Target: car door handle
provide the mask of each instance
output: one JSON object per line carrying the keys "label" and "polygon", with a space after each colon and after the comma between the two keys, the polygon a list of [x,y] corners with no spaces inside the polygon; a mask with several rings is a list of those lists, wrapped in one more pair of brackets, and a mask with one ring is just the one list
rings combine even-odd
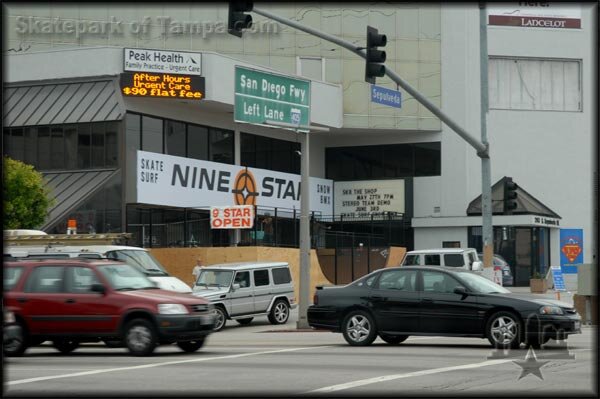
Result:
{"label": "car door handle", "polygon": [[375,300],[387,301],[388,298],[387,297],[377,296],[373,296],[369,297],[370,299]]}
{"label": "car door handle", "polygon": [[71,298],[67,299],[66,298],[65,303],[75,303],[76,301],[75,299]]}
{"label": "car door handle", "polygon": [[28,299],[26,298],[20,297],[22,298],[17,298],[17,302],[22,303],[24,303],[28,301]]}
{"label": "car door handle", "polygon": [[425,302],[430,303],[435,301],[431,298],[422,298],[422,301]]}

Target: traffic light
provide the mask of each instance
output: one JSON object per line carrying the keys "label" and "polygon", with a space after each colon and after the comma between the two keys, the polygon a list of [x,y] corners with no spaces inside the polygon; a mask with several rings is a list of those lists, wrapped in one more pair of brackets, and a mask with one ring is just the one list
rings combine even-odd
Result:
{"label": "traffic light", "polygon": [[504,177],[504,214],[511,214],[516,209],[518,204],[516,200],[518,195],[516,191],[517,187],[517,184],[513,182],[512,177]]}
{"label": "traffic light", "polygon": [[242,38],[242,30],[250,28],[252,25],[252,16],[244,13],[252,11],[253,7],[253,1],[229,1],[228,24],[228,33],[229,33],[238,37]]}
{"label": "traffic light", "polygon": [[378,50],[377,47],[383,47],[387,44],[387,39],[386,35],[378,33],[378,30],[370,26],[367,26],[366,64],[365,75],[365,81],[372,84],[375,84],[375,77],[381,77],[385,75],[385,65],[381,64],[386,61],[386,52],[382,50]]}

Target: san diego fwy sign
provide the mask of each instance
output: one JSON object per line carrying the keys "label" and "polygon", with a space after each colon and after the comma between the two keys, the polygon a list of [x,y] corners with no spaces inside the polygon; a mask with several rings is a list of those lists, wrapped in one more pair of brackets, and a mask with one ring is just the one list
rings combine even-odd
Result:
{"label": "san diego fwy sign", "polygon": [[205,78],[200,76],[160,73],[136,72],[125,72],[121,74],[120,83],[121,93],[126,96],[137,97],[166,98],[172,98],[190,100],[200,100],[204,98],[205,94]]}

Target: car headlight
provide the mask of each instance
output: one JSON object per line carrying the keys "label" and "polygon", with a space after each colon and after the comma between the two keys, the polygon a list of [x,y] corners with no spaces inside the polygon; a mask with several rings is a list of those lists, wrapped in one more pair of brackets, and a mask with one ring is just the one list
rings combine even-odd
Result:
{"label": "car headlight", "polygon": [[7,324],[15,323],[16,321],[14,313],[11,311],[4,311],[4,323]]}
{"label": "car headlight", "polygon": [[180,304],[159,304],[158,307],[158,313],[161,314],[187,314],[189,313],[187,309],[184,305]]}
{"label": "car headlight", "polygon": [[563,309],[557,306],[544,306],[539,309],[540,314],[553,315],[560,315],[564,314]]}

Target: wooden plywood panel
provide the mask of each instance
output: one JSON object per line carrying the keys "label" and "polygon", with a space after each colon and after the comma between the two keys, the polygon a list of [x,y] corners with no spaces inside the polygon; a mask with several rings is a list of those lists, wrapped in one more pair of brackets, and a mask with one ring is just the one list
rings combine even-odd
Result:
{"label": "wooden plywood panel", "polygon": [[389,249],[389,253],[385,267],[391,267],[400,266],[401,263],[407,251],[405,247],[390,247]]}
{"label": "wooden plywood panel", "polygon": [[[295,288],[296,299],[298,299],[299,279],[299,250],[294,248],[256,247],[204,247],[200,248],[156,248],[149,250],[170,274],[180,279],[191,286],[194,282],[192,271],[198,257],[202,258],[206,266],[222,263],[252,261],[281,261],[286,262],[290,265],[290,269]],[[310,296],[311,301],[316,285],[329,285],[333,283],[322,272],[315,250],[311,250],[311,273]]]}

